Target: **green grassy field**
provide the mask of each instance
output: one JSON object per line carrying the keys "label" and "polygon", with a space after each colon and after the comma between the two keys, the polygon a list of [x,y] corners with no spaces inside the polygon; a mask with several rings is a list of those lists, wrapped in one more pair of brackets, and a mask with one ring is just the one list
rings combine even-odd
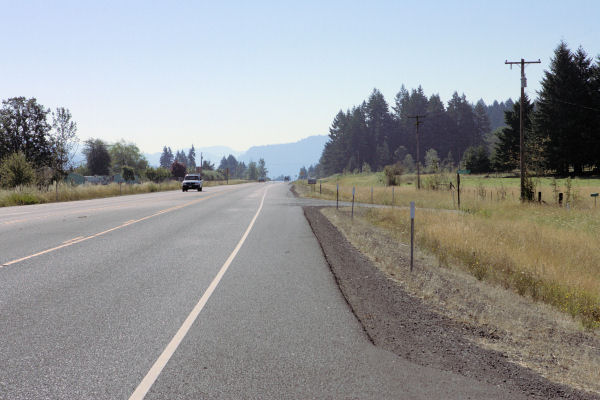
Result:
{"label": "green grassy field", "polygon": [[[415,189],[414,176],[406,176],[406,184],[393,188],[394,208],[369,210],[365,215],[372,224],[386,230],[399,240],[406,241],[410,225],[406,207],[411,200],[417,204],[416,232],[417,242],[420,247],[436,255],[442,265],[448,262],[457,263],[479,279],[493,282],[552,305],[581,319],[586,327],[600,327],[600,248],[597,241],[600,236],[600,208],[595,208],[589,193],[600,191],[600,179],[573,179],[567,197],[567,180],[556,180],[557,191],[565,193],[565,206],[559,207],[554,200],[555,192],[552,178],[539,178],[537,187],[546,203],[521,203],[518,198],[519,178],[468,176],[461,177],[461,212],[440,211],[457,209],[457,193],[450,190]],[[382,174],[335,175],[310,186],[303,182],[295,182],[296,190],[305,196],[336,199],[336,184],[340,184],[340,199],[348,201],[352,199],[352,186],[356,188],[356,201],[370,203],[373,192],[373,203],[392,205],[392,189],[385,186]]]}

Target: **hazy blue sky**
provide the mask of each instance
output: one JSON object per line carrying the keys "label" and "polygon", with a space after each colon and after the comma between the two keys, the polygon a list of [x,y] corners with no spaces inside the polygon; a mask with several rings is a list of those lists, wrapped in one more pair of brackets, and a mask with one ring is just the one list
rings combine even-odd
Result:
{"label": "hazy blue sky", "polygon": [[519,97],[519,72],[504,65],[504,60],[541,59],[542,64],[528,67],[528,93],[534,96],[555,47],[563,39],[574,49],[580,45],[593,56],[600,54],[600,1],[405,1],[248,1],[244,2],[124,1],[0,1],[0,99],[16,96],[36,97],[46,107],[66,106],[78,122],[80,138],[99,137],[109,141],[123,139],[137,143],[144,152],[157,152],[165,145],[175,147],[227,145],[240,151],[254,145],[290,142],[315,134],[326,134],[335,114],[366,99],[374,87],[381,90],[390,104],[403,83],[409,89],[422,85],[427,95],[438,92],[446,103],[456,89],[473,102],[482,97],[487,102]]}

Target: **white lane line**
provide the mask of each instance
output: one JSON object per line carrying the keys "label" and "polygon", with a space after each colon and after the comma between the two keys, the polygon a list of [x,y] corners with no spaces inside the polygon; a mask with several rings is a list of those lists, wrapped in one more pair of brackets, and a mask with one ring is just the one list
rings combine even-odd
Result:
{"label": "white lane line", "polygon": [[174,336],[130,397],[129,400],[139,400],[143,399],[155,381],[182,341],[202,310],[216,288],[225,273],[243,245],[263,207],[264,201],[269,187],[266,187],[258,209],[242,237],[209,286],[193,309]]}
{"label": "white lane line", "polygon": [[84,237],[82,236],[64,242],[60,245],[17,259],[0,264],[0,269],[36,257],[67,247],[95,238],[125,227],[157,216],[166,213],[186,207],[214,197],[226,193],[225,191],[222,191],[180,205],[161,210],[153,214],[134,220],[130,220],[120,225],[92,235]]}
{"label": "white lane line", "polygon": [[65,244],[76,241],[85,237],[81,236],[78,236],[78,237],[64,241],[63,244]]}

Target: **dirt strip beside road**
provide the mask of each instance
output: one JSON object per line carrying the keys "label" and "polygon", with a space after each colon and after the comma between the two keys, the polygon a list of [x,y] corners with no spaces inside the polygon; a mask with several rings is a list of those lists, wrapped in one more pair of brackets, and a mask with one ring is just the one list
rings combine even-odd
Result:
{"label": "dirt strip beside road", "polygon": [[502,353],[481,348],[474,343],[477,336],[486,333],[471,326],[454,321],[433,311],[421,300],[410,295],[388,278],[364,256],[354,248],[320,211],[320,207],[304,207],[304,213],[323,250],[325,256],[344,296],[373,343],[415,363],[452,372],[507,389],[507,398],[516,393],[524,394],[533,399],[567,398],[572,399],[600,399],[599,396],[554,383],[528,369],[512,363]]}

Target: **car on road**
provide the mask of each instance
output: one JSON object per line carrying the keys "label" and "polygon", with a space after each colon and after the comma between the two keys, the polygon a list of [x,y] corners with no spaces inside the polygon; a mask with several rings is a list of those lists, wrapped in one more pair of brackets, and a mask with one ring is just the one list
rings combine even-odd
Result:
{"label": "car on road", "polygon": [[195,189],[199,191],[203,191],[203,180],[202,180],[200,175],[198,174],[186,174],[182,183],[182,191],[185,192],[189,190],[190,189]]}

